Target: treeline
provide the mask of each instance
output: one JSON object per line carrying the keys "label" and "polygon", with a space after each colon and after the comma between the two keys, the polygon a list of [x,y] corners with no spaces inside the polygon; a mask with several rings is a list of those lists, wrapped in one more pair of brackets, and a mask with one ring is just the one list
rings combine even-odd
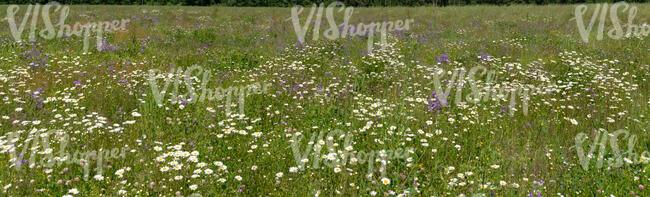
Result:
{"label": "treeline", "polygon": [[[226,6],[249,7],[288,7],[298,5],[309,6],[313,4],[325,3],[327,5],[335,0],[316,1],[318,0],[59,0],[58,2],[64,4],[99,4],[122,5],[182,5],[205,6],[215,5]],[[437,6],[460,5],[490,4],[495,5],[526,4],[564,4],[587,3],[614,3],[620,0],[340,0],[347,6],[365,7],[368,6]],[[0,0],[0,4],[37,4],[35,3],[46,4],[50,0]],[[649,0],[630,0],[629,2],[646,2]]]}

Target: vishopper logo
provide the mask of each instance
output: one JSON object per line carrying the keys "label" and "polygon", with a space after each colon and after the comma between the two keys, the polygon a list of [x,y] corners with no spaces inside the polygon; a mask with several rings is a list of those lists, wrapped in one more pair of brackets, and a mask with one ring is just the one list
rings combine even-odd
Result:
{"label": "vishopper logo", "polygon": [[[304,148],[301,148],[303,139],[302,133],[296,133],[292,135],[291,144],[293,153],[297,166],[290,169],[291,172],[296,172],[299,170],[304,170],[310,161],[309,157],[313,154],[311,169],[320,169],[321,161],[326,166],[334,169],[336,173],[340,172],[346,166],[350,164],[354,165],[368,163],[366,178],[371,180],[375,171],[375,167],[379,167],[383,184],[390,184],[390,180],[385,178],[388,170],[387,166],[392,160],[399,159],[405,159],[410,160],[409,155],[414,153],[413,148],[408,148],[404,149],[400,148],[393,150],[381,150],[377,151],[373,150],[367,153],[363,150],[359,151],[355,151],[352,145],[353,136],[349,133],[345,133],[341,130],[337,129],[327,133],[323,130],[318,133],[314,132]],[[345,138],[343,142],[343,147],[336,141]],[[321,154],[322,149],[326,147],[327,154]],[[336,149],[341,147],[342,150]]]}
{"label": "vishopper logo", "polygon": [[[232,104],[233,96],[237,97],[239,110],[239,114],[244,114],[244,110],[245,98],[250,95],[267,93],[271,83],[262,83],[258,82],[253,84],[229,87],[225,88],[219,87],[212,89],[206,87],[212,76],[211,70],[207,70],[195,65],[184,71],[180,67],[177,71],[175,67],[169,73],[163,74],[156,74],[160,71],[157,69],[152,69],[149,71],[148,82],[151,88],[154,100],[159,107],[162,107],[165,101],[165,96],[173,80],[171,98],[167,100],[175,104],[179,104],[179,108],[183,109],[185,105],[195,103],[196,101],[203,102],[207,99],[209,101],[220,101],[225,98],[225,104],[226,114],[230,116]],[[179,86],[184,83],[187,94],[179,94]],[[162,87],[158,85],[158,78],[164,78],[164,84]],[[199,83],[193,83],[200,80],[192,74],[197,73],[198,76],[202,75],[202,78]],[[195,84],[200,85],[200,94],[196,91]]]}
{"label": "vishopper logo", "polygon": [[[325,9],[327,23],[329,24],[329,29],[325,30],[324,35],[327,39],[334,40],[340,38],[359,36],[367,36],[367,52],[372,54],[374,37],[376,33],[381,33],[381,45],[383,46],[387,45],[387,32],[409,30],[411,23],[414,23],[414,19],[397,20],[393,21],[375,22],[367,24],[359,23],[356,26],[348,24],[354,12],[354,7],[346,7],[342,2],[338,2],[333,2]],[[286,20],[291,20],[299,42],[302,44],[305,42],[305,36],[311,24],[314,23],[313,35],[312,39],[315,41],[319,39],[324,8],[324,4],[322,2],[317,9],[316,4],[313,4],[310,13],[305,21],[301,26],[299,16],[302,13],[304,8],[299,5],[292,7],[291,12],[292,17]],[[336,22],[334,9],[340,6],[338,12],[344,11],[343,23],[339,25]],[[312,22],[315,12],[316,14],[316,19]]]}
{"label": "vishopper logo", "polygon": [[[454,102],[457,106],[465,104],[463,101],[463,92],[465,85],[469,84],[470,92],[464,97],[466,102],[472,104],[477,104],[482,101],[483,102],[491,101],[498,102],[504,101],[509,102],[507,106],[510,116],[514,116],[514,112],[517,111],[516,107],[518,95],[524,115],[528,115],[528,103],[530,99],[530,92],[536,89],[534,85],[530,84],[513,83],[506,85],[507,84],[492,83],[500,81],[496,70],[488,70],[483,66],[475,66],[468,71],[462,67],[453,71],[447,71],[441,70],[433,74],[433,80],[427,85],[433,85],[434,91],[432,94],[433,98],[429,100],[431,110],[438,110],[451,105],[450,98],[452,88],[456,88],[454,95]],[[444,79],[447,83],[444,90],[442,86],[442,77],[444,73],[451,78]],[[486,78],[483,86],[479,86],[477,79],[485,75]],[[540,87],[537,92],[541,91]]]}
{"label": "vishopper logo", "polygon": [[[130,19],[90,22],[83,24],[77,21],[73,26],[66,24],[66,20],[70,10],[69,6],[63,6],[57,2],[51,2],[45,5],[36,4],[34,5],[28,5],[20,22],[16,18],[21,9],[19,5],[10,5],[7,9],[7,15],[4,20],[8,22],[14,40],[20,42],[23,38],[23,32],[29,22],[29,33],[28,40],[33,43],[39,37],[46,39],[51,39],[75,36],[79,37],[83,37],[83,49],[84,53],[88,53],[92,34],[96,35],[96,46],[98,51],[101,51],[105,42],[102,34],[107,31],[107,33],[126,30],[126,26],[130,21]],[[50,17],[53,13],[55,16],[57,11],[59,15],[58,23],[53,23]],[[39,31],[37,27],[39,19],[39,14],[43,21],[44,29]]]}
{"label": "vishopper logo", "polygon": [[[595,157],[595,151],[598,150],[598,155],[596,163],[596,169],[602,168],[604,159],[607,161],[609,168],[617,168],[621,167],[625,164],[630,165],[638,164],[642,163],[647,164],[650,160],[650,154],[647,150],[640,154],[635,153],[634,149],[637,139],[636,135],[630,133],[626,130],[620,129],[611,134],[603,129],[599,129],[595,135],[595,136],[587,154],[585,154],[585,150],[583,144],[589,137],[584,133],[579,133],[575,138],[575,147],[580,163],[584,170],[589,170],[590,160]],[[621,137],[628,140],[626,151],[622,152],[619,148],[618,141]],[[609,139],[609,145],[612,151],[610,154],[614,156],[606,160],[605,157],[607,154],[607,144]]]}
{"label": "vishopper logo", "polygon": [[[633,24],[638,10],[636,6],[631,6],[625,2],[617,2],[610,6],[607,3],[597,4],[587,26],[585,26],[585,21],[583,17],[586,13],[588,9],[587,5],[580,5],[575,8],[575,17],[571,20],[575,20],[582,40],[586,43],[589,41],[589,37],[596,22],[598,22],[596,40],[603,40],[603,34],[605,33],[612,39],[618,40],[623,38],[636,37],[646,37],[650,32],[650,26],[646,23],[639,25]],[[621,8],[623,13],[628,12],[627,24],[622,23],[618,14]],[[608,10],[612,26],[609,31],[605,32],[605,24],[607,20]],[[627,27],[625,31],[623,27]]]}
{"label": "vishopper logo", "polygon": [[[74,163],[84,168],[84,179],[88,180],[90,167],[93,162],[91,160],[96,160],[96,166],[95,171],[98,173],[93,177],[96,179],[103,179],[103,164],[109,159],[122,158],[126,157],[127,147],[119,148],[81,151],[75,150],[74,154],[65,151],[70,141],[68,134],[61,131],[47,131],[44,129],[39,130],[33,129],[29,132],[32,137],[27,137],[22,145],[22,149],[19,153],[16,144],[21,139],[18,132],[9,133],[2,153],[10,153],[9,167],[21,171],[23,166],[30,168],[41,166],[46,168],[50,168],[64,164],[69,164]],[[59,143],[58,152],[55,153],[53,148],[50,148],[50,137]],[[118,172],[117,176],[122,176]],[[42,158],[38,159],[41,154]]]}

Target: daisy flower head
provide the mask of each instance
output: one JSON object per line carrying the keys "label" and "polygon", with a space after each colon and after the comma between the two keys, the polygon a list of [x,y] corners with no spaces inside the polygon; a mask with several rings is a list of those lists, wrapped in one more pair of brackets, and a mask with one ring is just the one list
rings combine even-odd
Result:
{"label": "daisy flower head", "polygon": [[351,146],[349,146],[345,148],[345,150],[350,151],[354,150],[353,149],[353,147]]}
{"label": "daisy flower head", "polygon": [[515,183],[512,183],[512,187],[517,188],[519,188],[519,184]]}
{"label": "daisy flower head", "polygon": [[124,169],[119,169],[121,170],[117,170],[115,174],[115,175],[119,175],[117,176],[122,177],[124,173]]}
{"label": "daisy flower head", "polygon": [[391,183],[390,179],[386,178],[382,178],[381,180],[384,185],[387,185]]}
{"label": "daisy flower head", "polygon": [[448,166],[447,173],[451,173],[450,172],[455,170],[455,167],[451,166],[449,168]]}
{"label": "daisy flower head", "polygon": [[80,192],[75,188],[73,188],[69,190],[68,189],[68,193],[73,194],[77,194]]}

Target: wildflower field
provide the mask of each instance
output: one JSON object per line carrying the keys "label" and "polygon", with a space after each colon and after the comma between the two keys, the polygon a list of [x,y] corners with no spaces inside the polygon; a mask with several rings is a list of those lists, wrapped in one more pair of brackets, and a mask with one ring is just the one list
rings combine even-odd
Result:
{"label": "wildflower field", "polygon": [[[314,17],[306,23],[312,5],[306,5],[299,16],[299,26],[309,25],[302,41],[292,19],[292,8],[252,8],[169,6],[99,6],[70,5],[66,22],[74,33],[74,24],[101,21],[119,21],[120,31],[103,31],[103,37],[88,38],[89,50],[84,50],[84,38],[66,33],[45,38],[48,20],[26,14],[29,5],[20,5],[18,10],[0,4],[0,196],[650,196],[647,188],[650,184],[650,40],[643,28],[650,32],[650,4],[630,4],[628,10],[618,9],[619,18],[626,24],[638,24],[639,33],[628,34],[624,26],[622,38],[612,38],[610,15],[591,19],[597,4],[588,4],[582,27],[576,16],[577,5],[540,5],[356,8],[348,24],[355,24],[413,19],[405,29],[388,32],[382,44],[382,35],[354,34],[327,39],[327,17]],[[60,11],[50,10],[51,22],[56,24]],[[343,13],[335,8],[337,25],[343,22]],[[585,40],[584,33],[591,20],[594,26]],[[14,39],[22,22],[22,41]],[[605,27],[600,39],[597,33],[602,19]],[[633,6],[637,9],[631,23],[628,14]]]}

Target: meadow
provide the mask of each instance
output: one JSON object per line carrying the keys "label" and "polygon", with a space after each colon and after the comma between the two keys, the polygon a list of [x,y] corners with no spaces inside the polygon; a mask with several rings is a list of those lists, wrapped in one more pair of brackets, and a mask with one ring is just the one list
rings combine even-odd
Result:
{"label": "meadow", "polygon": [[[372,53],[367,50],[367,36],[351,36],[330,40],[322,36],[314,41],[313,26],[307,31],[304,43],[299,43],[291,18],[291,8],[252,8],[169,6],[70,6],[66,24],[130,19],[124,30],[104,33],[99,51],[93,36],[91,50],[84,53],[82,37],[67,36],[29,41],[30,21],[22,35],[24,41],[16,42],[7,18],[8,4],[0,7],[0,63],[0,196],[446,196],[650,196],[650,132],[650,46],[648,35],[597,39],[595,27],[588,42],[584,42],[575,18],[576,5],[546,5],[355,8],[349,24],[414,19],[409,29],[390,33],[384,46],[376,36]],[[482,67],[486,74],[471,81],[455,83],[452,77]],[[650,4],[638,4],[634,24],[650,23]],[[496,91],[521,86],[516,97]],[[221,94],[201,100],[205,87]],[[21,6],[15,20],[23,22],[26,5]],[[450,90],[443,100],[435,82]],[[596,5],[588,4],[587,24]],[[629,16],[619,9],[620,19],[627,24]],[[307,6],[300,17],[302,25],[309,11]],[[44,20],[37,19],[37,28],[44,29]],[[490,71],[497,77],[493,81],[485,78]],[[476,103],[468,97],[484,96]],[[185,79],[184,73],[190,69],[191,78]]]}

